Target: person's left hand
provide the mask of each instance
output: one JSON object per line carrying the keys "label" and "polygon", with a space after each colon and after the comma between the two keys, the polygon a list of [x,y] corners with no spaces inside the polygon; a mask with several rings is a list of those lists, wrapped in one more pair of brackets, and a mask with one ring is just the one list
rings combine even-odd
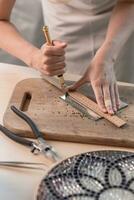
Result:
{"label": "person's left hand", "polygon": [[92,87],[99,107],[103,112],[107,112],[110,114],[114,114],[117,110],[118,109],[120,104],[120,100],[118,90],[118,88],[114,71],[114,62],[109,62],[107,58],[108,58],[108,54],[107,48],[103,47],[101,47],[98,51],[93,59],[90,64],[86,72],[80,80],[73,85],[68,87],[68,90],[75,90],[84,84],[88,82],[90,82]]}

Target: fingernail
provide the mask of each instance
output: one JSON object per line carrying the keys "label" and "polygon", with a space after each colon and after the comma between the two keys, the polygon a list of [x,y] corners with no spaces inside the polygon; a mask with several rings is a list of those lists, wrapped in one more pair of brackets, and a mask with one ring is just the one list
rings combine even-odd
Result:
{"label": "fingernail", "polygon": [[62,45],[68,45],[64,42],[62,42]]}
{"label": "fingernail", "polygon": [[118,103],[117,105],[117,109],[120,109],[120,105]]}
{"label": "fingernail", "polygon": [[72,87],[68,87],[68,91],[71,91],[69,92],[76,90]]}
{"label": "fingernail", "polygon": [[102,110],[105,114],[107,111],[104,107]]}
{"label": "fingernail", "polygon": [[114,112],[117,112],[117,108],[115,107],[113,108]]}
{"label": "fingernail", "polygon": [[62,90],[65,94],[66,93],[68,92],[68,88],[62,88]]}
{"label": "fingernail", "polygon": [[115,114],[113,113],[115,112],[111,109],[107,112],[111,115]]}

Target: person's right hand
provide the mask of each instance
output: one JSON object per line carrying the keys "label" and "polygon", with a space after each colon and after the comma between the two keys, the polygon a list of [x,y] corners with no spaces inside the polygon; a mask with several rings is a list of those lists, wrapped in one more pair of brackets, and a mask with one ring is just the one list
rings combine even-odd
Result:
{"label": "person's right hand", "polygon": [[31,65],[34,68],[38,70],[45,75],[51,76],[63,74],[65,73],[65,49],[67,45],[65,42],[58,41],[54,41],[53,44],[53,46],[49,46],[46,44],[43,45],[40,49],[36,51],[32,54]]}

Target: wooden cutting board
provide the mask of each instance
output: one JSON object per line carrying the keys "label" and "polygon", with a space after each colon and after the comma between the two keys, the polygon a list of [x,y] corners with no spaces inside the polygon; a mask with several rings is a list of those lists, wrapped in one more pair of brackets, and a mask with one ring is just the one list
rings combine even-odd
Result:
{"label": "wooden cutting board", "polygon": [[104,119],[98,121],[94,121],[84,117],[76,110],[69,105],[68,105],[58,97],[62,94],[58,89],[42,79],[25,79],[17,84],[15,88],[7,109],[4,116],[4,125],[11,130],[17,134],[27,137],[34,137],[29,127],[23,120],[18,117],[10,110],[10,106],[14,105],[19,108],[31,117],[35,121],[38,126],[40,130],[44,135],[46,139],[54,140],[75,142],[88,143],[108,145],[129,147],[133,148],[134,146],[134,87],[122,86],[119,87],[121,99],[126,102],[130,105],[122,111],[118,113],[118,116],[127,121],[127,125],[121,128],[117,128],[112,124]]}

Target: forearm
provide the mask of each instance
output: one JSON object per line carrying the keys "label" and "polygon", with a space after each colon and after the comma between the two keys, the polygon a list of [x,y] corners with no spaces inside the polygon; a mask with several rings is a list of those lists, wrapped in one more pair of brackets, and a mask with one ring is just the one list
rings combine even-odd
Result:
{"label": "forearm", "polygon": [[106,37],[104,44],[107,50],[107,58],[111,59],[111,54],[112,56],[112,60],[116,60],[116,57],[117,59],[119,53],[130,36],[134,30],[133,20],[134,18],[134,0],[120,0],[113,11],[109,25]]}
{"label": "forearm", "polygon": [[32,55],[35,51],[37,51],[39,50],[23,38],[14,25],[12,24],[7,20],[1,20],[0,23],[0,48],[1,48],[14,56],[18,58],[24,62],[29,66],[31,65],[31,61]]}

